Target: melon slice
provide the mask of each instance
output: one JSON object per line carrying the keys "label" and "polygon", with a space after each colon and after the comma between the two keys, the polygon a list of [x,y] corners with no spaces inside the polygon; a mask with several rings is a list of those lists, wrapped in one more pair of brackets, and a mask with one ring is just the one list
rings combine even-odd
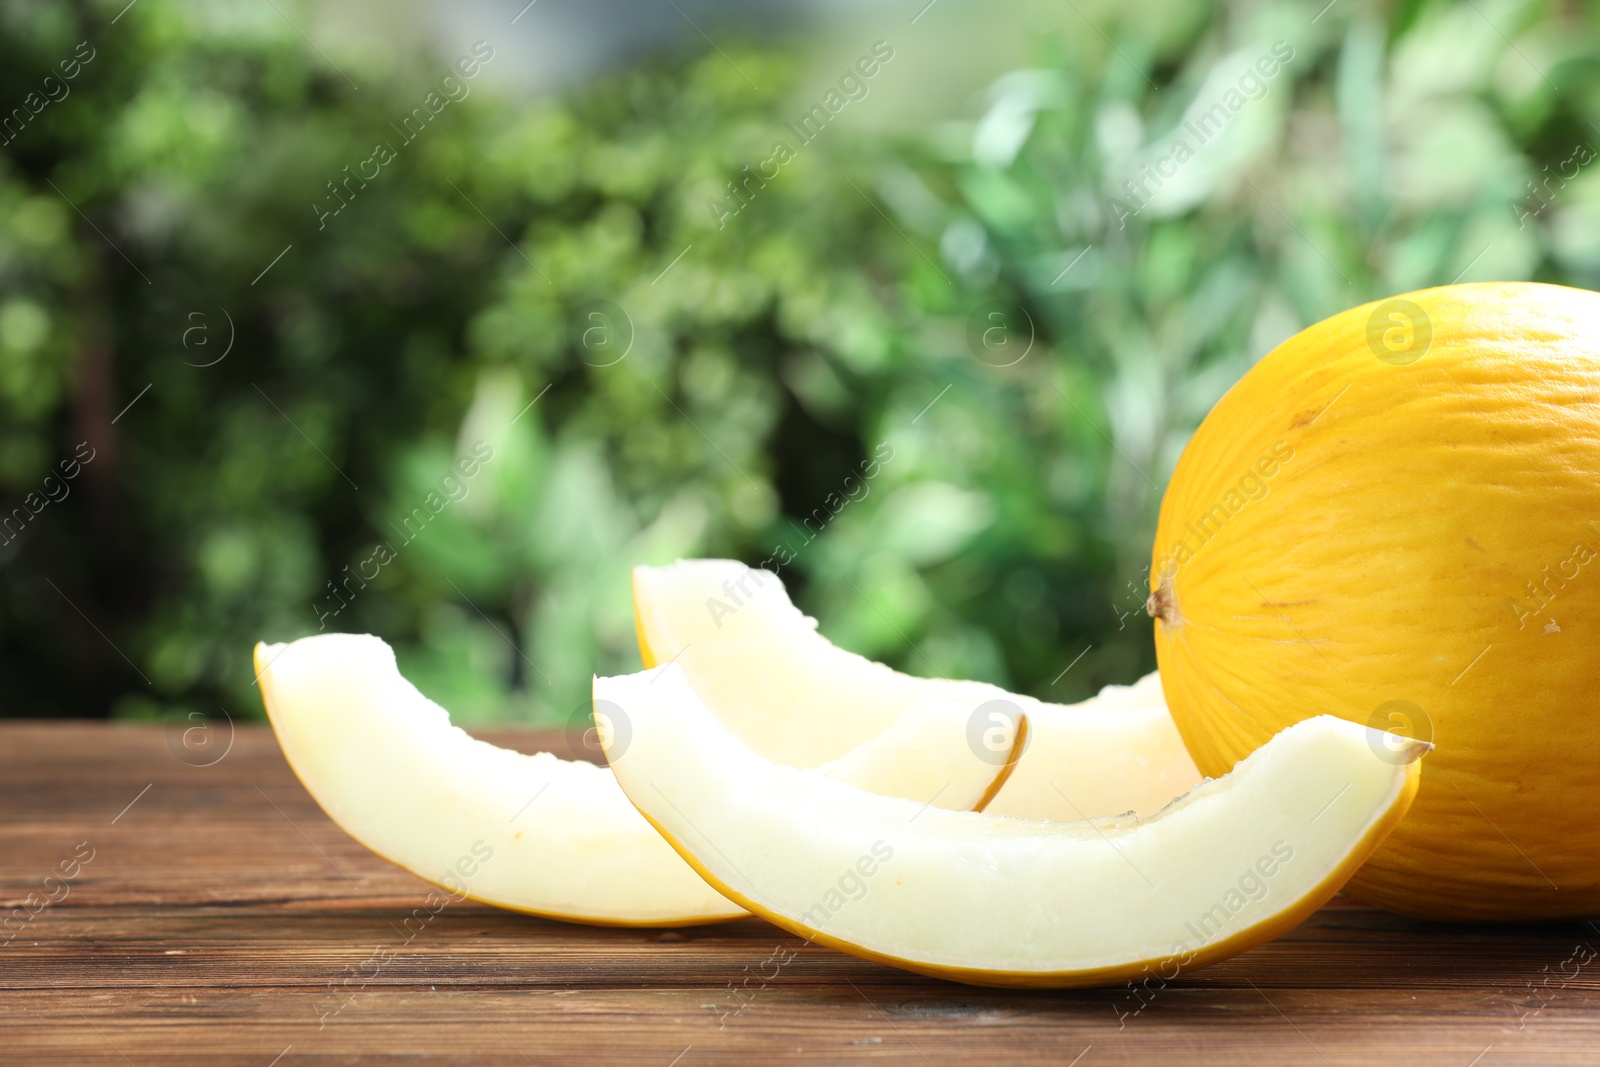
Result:
{"label": "melon slice", "polygon": [[1416,793],[1425,743],[1405,739],[1402,752],[1383,734],[1327,715],[1288,728],[1222,778],[1205,782],[1146,821],[1130,817],[1061,822],[929,809],[912,802],[870,795],[813,771],[777,766],[738,741],[702,703],[668,681],[680,668],[670,664],[639,675],[597,680],[595,697],[625,708],[633,729],[627,748],[608,753],[619,784],[642,813],[703,876],[726,895],[799,936],[913,971],[975,984],[1003,986],[1100,985],[1153,973],[1165,977],[1233,955],[1291,928],[1332,896],[1401,819]]}
{"label": "melon slice", "polygon": [[973,718],[975,738],[981,738],[992,715],[1024,712],[1030,724],[1029,744],[1015,772],[987,810],[997,814],[1068,820],[1128,812],[1151,814],[1202,780],[1166,708],[1158,676],[1151,674],[1132,686],[1111,686],[1084,703],[1067,706],[1046,703],[983,683],[913,677],[836,647],[791,602],[778,576],[727,560],[691,560],[660,568],[635,567],[633,585],[638,642],[645,667],[673,661],[683,669],[695,690],[734,736],[762,755],[796,767],[818,766],[878,735],[909,708],[932,699],[963,705]]}
{"label": "melon slice", "polygon": [[[272,727],[291,768],[332,820],[372,851],[458,896],[548,917],[601,924],[674,925],[728,920],[746,914],[698,877],[634,811],[607,768],[543,753],[529,756],[478,740],[450,724],[448,713],[400,676],[392,650],[381,639],[363,635],[326,634],[283,645],[256,645],[256,668]],[[833,773],[868,790],[908,797],[920,804],[969,808],[988,802],[1011,767],[975,759],[948,708],[925,702],[891,725],[881,748],[874,741],[843,757]],[[624,744],[630,728],[623,714],[602,705],[598,732]],[[696,699],[681,683],[676,701]]]}
{"label": "melon slice", "polygon": [[1030,729],[1026,747],[1018,765],[986,812],[1017,817],[1068,820],[1131,812],[1142,816],[1152,814],[1202,781],[1168,710],[1158,674],[1150,673],[1131,686],[1107,686],[1096,696],[1075,705],[1048,704],[1025,696],[1006,696],[1025,712]]}

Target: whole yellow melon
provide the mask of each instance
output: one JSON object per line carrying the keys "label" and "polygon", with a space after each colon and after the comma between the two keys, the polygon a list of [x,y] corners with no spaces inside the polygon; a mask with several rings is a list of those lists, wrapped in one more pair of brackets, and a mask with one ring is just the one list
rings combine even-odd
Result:
{"label": "whole yellow melon", "polygon": [[1435,742],[1414,808],[1347,888],[1359,898],[1401,913],[1444,920],[1516,920],[1600,915],[1600,294],[1544,284],[1490,283],[1434,288],[1354,308],[1300,332],[1261,360],[1214,408],[1183,452],[1163,501],[1152,561],[1150,598],[1162,684],[1178,728],[1202,772],[1218,777],[1293,721],[1326,713]]}

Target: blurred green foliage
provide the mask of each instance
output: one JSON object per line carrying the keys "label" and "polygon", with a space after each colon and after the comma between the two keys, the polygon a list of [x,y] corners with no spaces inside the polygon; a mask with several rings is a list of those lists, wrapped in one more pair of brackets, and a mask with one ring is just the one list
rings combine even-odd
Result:
{"label": "blurred green foliage", "polygon": [[[1143,579],[1161,487],[1194,425],[1253,361],[1297,329],[1363,300],[1464,277],[1600,282],[1600,168],[1573,167],[1575,149],[1600,143],[1600,32],[1583,10],[1551,3],[1348,5],[1082,5],[1038,32],[1036,64],[996,80],[978,114],[914,133],[866,135],[842,117],[807,144],[785,124],[810,108],[795,59],[750,48],[631,70],[550,101],[499,100],[443,60],[352,49],[334,66],[269,5],[144,2],[118,18],[110,6],[0,4],[0,108],[13,110],[0,159],[0,503],[29,512],[0,550],[0,712],[9,715],[259,714],[248,648],[327,629],[376,632],[398,646],[404,671],[465,721],[566,722],[586,708],[588,676],[635,668],[628,567],[695,555],[789,558],[783,577],[834,640],[914,673],[977,676],[1064,701],[1152,668]],[[729,186],[772,157],[780,140],[794,155],[732,215]],[[82,441],[95,455],[69,483],[58,472]],[[421,106],[428,121],[408,140],[402,120]],[[1212,137],[1185,132],[1210,112]]]}

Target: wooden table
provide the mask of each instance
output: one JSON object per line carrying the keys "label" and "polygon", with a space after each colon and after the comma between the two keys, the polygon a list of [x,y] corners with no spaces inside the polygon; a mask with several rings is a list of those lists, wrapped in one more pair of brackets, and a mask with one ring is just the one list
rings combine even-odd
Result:
{"label": "wooden table", "polygon": [[[332,825],[293,777],[266,729],[216,727],[209,746],[154,726],[0,724],[0,904],[33,917],[1,929],[0,1063],[335,1064],[403,1058],[514,1064],[632,1064],[688,1067],[708,1063],[1038,1064],[1189,1063],[1455,1065],[1600,1063],[1600,962],[1592,962],[1600,933],[1585,923],[1515,929],[1430,926],[1340,900],[1279,941],[1136,998],[1128,989],[1017,993],[968,987],[899,972],[807,944],[759,920],[675,931],[592,928],[536,919],[469,903],[450,905],[409,941],[401,923],[428,893],[425,884],[368,852]],[[561,741],[559,736],[489,735],[528,752]]]}

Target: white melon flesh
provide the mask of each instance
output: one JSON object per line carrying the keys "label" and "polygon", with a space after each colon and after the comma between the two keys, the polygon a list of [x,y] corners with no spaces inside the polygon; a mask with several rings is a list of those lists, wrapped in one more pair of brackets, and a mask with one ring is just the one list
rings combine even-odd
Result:
{"label": "white melon flesh", "polygon": [[612,767],[629,798],[698,871],[732,898],[800,936],[921,973],[986,985],[1055,986],[1105,984],[1152,973],[1165,977],[1236,953],[1290,928],[1332,896],[1403,816],[1418,788],[1420,756],[1431,746],[1410,740],[1397,756],[1391,738],[1328,715],[1309,719],[1285,730],[1223,778],[1205,782],[1148,820],[1100,819],[1069,823],[930,809],[916,803],[871,795],[812,771],[776,766],[738,741],[700,701],[677,698],[665,680],[679,668],[671,664],[640,675],[597,680],[595,696],[625,709],[633,730],[627,746],[612,758]]}
{"label": "white melon flesh", "polygon": [[1016,769],[987,810],[999,814],[1067,820],[1129,812],[1151,814],[1202,780],[1166,708],[1158,676],[1151,674],[1132,686],[1108,686],[1100,695],[1077,705],[1049,704],[984,683],[914,677],[836,647],[817,632],[817,623],[793,606],[778,576],[727,560],[691,560],[659,568],[635,567],[633,582],[638,639],[645,666],[675,661],[720,721],[740,740],[766,757],[796,767],[820,766],[875,736],[909,708],[928,701],[948,701],[984,718],[980,709],[999,701],[1021,710],[1031,723],[1028,744]]}
{"label": "white melon flesh", "polygon": [[[400,675],[391,648],[377,637],[327,633],[283,645],[257,645],[256,667],[269,718],[284,754],[300,780],[334,822],[371,850],[452,893],[511,909],[575,921],[632,925],[678,925],[729,920],[746,913],[707,884],[671,849],[628,802],[608,768],[544,753],[529,756],[476,739],[449,722],[449,714]],[[923,706],[893,725],[881,752],[874,741],[847,755],[835,773],[867,790],[969,809],[991,798],[1008,768],[976,760],[940,708]],[[697,700],[680,677],[661,681],[676,702]],[[629,724],[614,714],[602,733],[626,738]]]}
{"label": "white melon flesh", "polygon": [[[1025,713],[1003,724],[997,754],[984,745],[971,745],[968,735],[970,711],[964,704],[933,698],[912,706],[877,736],[815,770],[822,774],[881,796],[918,799],[940,808],[959,811],[985,811],[1005,788],[1032,736],[1032,721]],[[681,671],[673,673],[671,684],[686,691],[697,704],[704,706]]]}
{"label": "white melon flesh", "polygon": [[1152,814],[1202,781],[1201,776],[1187,750],[1167,708],[1158,675],[1152,672],[1131,686],[1108,686],[1094,697],[1075,705],[1047,704],[1022,695],[1007,696],[1025,711],[1029,724],[1027,744],[1018,765],[986,812],[1017,817],[1068,820],[1123,813]]}

